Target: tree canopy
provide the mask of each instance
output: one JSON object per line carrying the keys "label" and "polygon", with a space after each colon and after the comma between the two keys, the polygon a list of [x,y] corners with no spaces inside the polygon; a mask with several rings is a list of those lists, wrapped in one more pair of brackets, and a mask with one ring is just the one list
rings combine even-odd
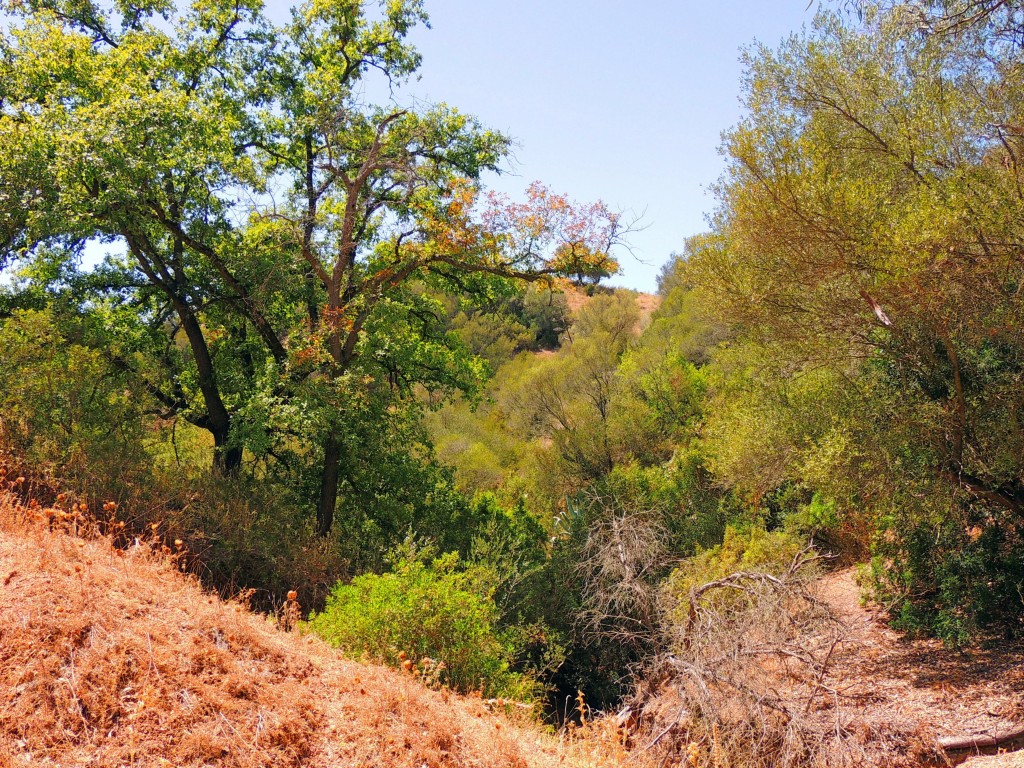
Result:
{"label": "tree canopy", "polygon": [[[718,470],[757,494],[791,481],[823,492],[852,514],[874,518],[879,575],[909,614],[935,612],[953,635],[995,607],[976,612],[984,582],[966,574],[983,558],[985,575],[997,572],[1012,604],[1024,498],[1024,470],[1018,393],[1022,386],[1021,222],[1022,74],[1017,43],[1003,36],[1019,14],[1013,3],[863,5],[862,23],[853,27],[834,14],[820,14],[811,33],[791,38],[776,51],[758,46],[747,53],[747,117],[725,137],[730,165],[721,183],[714,231],[685,266],[690,280],[708,293],[739,334],[738,344],[720,359],[728,362],[712,432],[719,449]],[[935,24],[921,31],[922,12]]]}
{"label": "tree canopy", "polygon": [[[358,413],[381,415],[413,385],[471,390],[480,378],[479,364],[446,332],[432,289],[452,291],[471,300],[507,291],[507,282],[618,269],[609,253],[624,233],[620,216],[601,204],[579,206],[536,185],[521,206],[481,190],[481,173],[499,169],[510,140],[450,107],[405,108],[364,103],[364,83],[377,76],[398,89],[419,66],[419,55],[406,39],[411,28],[428,20],[421,2],[384,2],[376,11],[360,0],[307,3],[293,10],[291,22],[276,28],[263,17],[261,4],[199,0],[183,10],[171,3],[56,2],[10,3],[6,9],[16,20],[0,40],[0,155],[0,228],[3,261],[56,265],[44,279],[48,290],[73,295],[79,309],[104,315],[106,353],[117,368],[131,372],[159,414],[184,418],[212,434],[218,470],[232,475],[244,460],[320,465],[316,527],[326,535],[332,525],[340,478],[361,462],[348,436],[361,432],[350,419]],[[124,250],[90,272],[75,268],[86,244]],[[562,263],[567,249],[578,254],[571,264]]]}

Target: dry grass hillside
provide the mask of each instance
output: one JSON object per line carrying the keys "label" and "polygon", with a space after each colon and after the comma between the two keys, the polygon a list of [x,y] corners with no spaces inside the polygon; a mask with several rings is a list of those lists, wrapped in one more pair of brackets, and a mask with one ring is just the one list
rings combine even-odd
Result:
{"label": "dry grass hillside", "polygon": [[[652,314],[657,310],[661,303],[661,298],[658,294],[642,293],[636,293],[636,301],[640,314],[639,331],[646,327],[650,322]],[[567,305],[572,315],[575,315],[594,298],[584,290],[570,285],[562,286]]]}
{"label": "dry grass hillside", "polygon": [[175,568],[174,542],[137,541],[122,549],[66,500],[50,507],[19,499],[17,477],[0,484],[0,573],[5,605],[0,614],[0,766],[270,766],[414,768],[428,767],[598,765],[594,752],[559,741],[526,719],[516,722],[489,709],[487,702],[428,689],[401,672],[346,660],[316,639],[282,631],[266,618],[210,594]]}

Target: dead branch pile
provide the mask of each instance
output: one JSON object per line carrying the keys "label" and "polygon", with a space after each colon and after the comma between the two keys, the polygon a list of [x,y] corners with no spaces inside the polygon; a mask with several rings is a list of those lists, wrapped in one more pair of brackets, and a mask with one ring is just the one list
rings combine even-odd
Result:
{"label": "dead branch pile", "polygon": [[660,659],[651,684],[639,693],[633,708],[644,712],[646,751],[692,766],[759,766],[779,768],[802,766],[854,766],[875,762],[866,750],[889,749],[890,765],[898,765],[909,741],[908,733],[892,738],[855,724],[844,712],[844,693],[831,686],[830,669],[846,636],[845,627],[811,589],[819,556],[808,548],[799,552],[781,574],[746,570],[692,588],[685,600],[677,600],[665,607],[668,652]]}

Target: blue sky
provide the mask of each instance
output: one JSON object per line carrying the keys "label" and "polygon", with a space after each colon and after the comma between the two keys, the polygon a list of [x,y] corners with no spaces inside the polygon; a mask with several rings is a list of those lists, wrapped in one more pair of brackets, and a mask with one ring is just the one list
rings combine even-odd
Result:
{"label": "blue sky", "polygon": [[[519,144],[509,175],[489,180],[491,186],[510,193],[521,192],[535,178],[584,202],[599,198],[614,207],[645,213],[646,230],[631,237],[637,259],[625,254],[616,284],[653,291],[657,270],[688,236],[705,230],[705,215],[715,205],[706,188],[721,174],[720,133],[740,119],[740,48],[757,40],[773,45],[811,21],[819,3],[806,0],[649,0],[425,0],[433,29],[418,31],[412,38],[424,57],[420,80],[402,89],[429,103],[444,102],[478,116],[488,126],[509,133]],[[286,3],[268,0],[272,11],[283,12]]]}

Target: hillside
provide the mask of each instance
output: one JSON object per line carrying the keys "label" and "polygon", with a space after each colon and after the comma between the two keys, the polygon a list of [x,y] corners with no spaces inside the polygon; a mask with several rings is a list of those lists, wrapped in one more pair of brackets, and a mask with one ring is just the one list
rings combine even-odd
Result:
{"label": "hillside", "polygon": [[[659,308],[662,298],[659,294],[637,292],[635,295],[640,317],[637,330],[639,332],[649,324],[653,313]],[[594,298],[584,290],[568,284],[562,287],[568,309],[574,316]],[[612,289],[613,292],[622,289]]]}
{"label": "hillside", "polygon": [[[34,765],[159,766],[379,766],[386,768],[506,766],[619,766],[625,759],[614,717],[598,723],[582,738],[552,737],[526,719],[509,719],[491,702],[426,688],[408,674],[347,660],[314,637],[286,631],[237,602],[223,602],[176,569],[177,556],[157,536],[120,549],[95,531],[96,521],[66,502],[57,507],[20,503],[14,492],[0,494],[0,573],[7,604],[0,623],[0,768]],[[1024,648],[955,653],[932,641],[900,639],[859,603],[850,570],[825,576],[818,589],[846,630],[824,687],[837,693],[837,722],[862,745],[856,751],[870,764],[965,763],[973,768],[1020,766],[1020,754],[970,758],[975,749],[953,749],[941,758],[937,745],[967,735],[977,738],[1014,731],[1021,715]],[[674,753],[686,743],[647,756],[645,746],[667,723],[647,721],[631,738],[633,764]],[[656,708],[678,717],[678,703],[666,687]],[[1011,739],[1002,748],[1019,746]]]}
{"label": "hillside", "polygon": [[100,536],[80,538],[58,529],[79,524],[36,505],[25,509],[9,494],[0,496],[0,575],[7,605],[0,613],[0,766],[46,765],[143,766],[379,766],[383,767],[553,766],[565,760],[556,741],[531,725],[517,725],[490,711],[484,701],[427,689],[409,677],[386,668],[347,661],[315,638],[284,632],[239,604],[221,601],[175,570],[174,560],[142,541],[122,551]]}

